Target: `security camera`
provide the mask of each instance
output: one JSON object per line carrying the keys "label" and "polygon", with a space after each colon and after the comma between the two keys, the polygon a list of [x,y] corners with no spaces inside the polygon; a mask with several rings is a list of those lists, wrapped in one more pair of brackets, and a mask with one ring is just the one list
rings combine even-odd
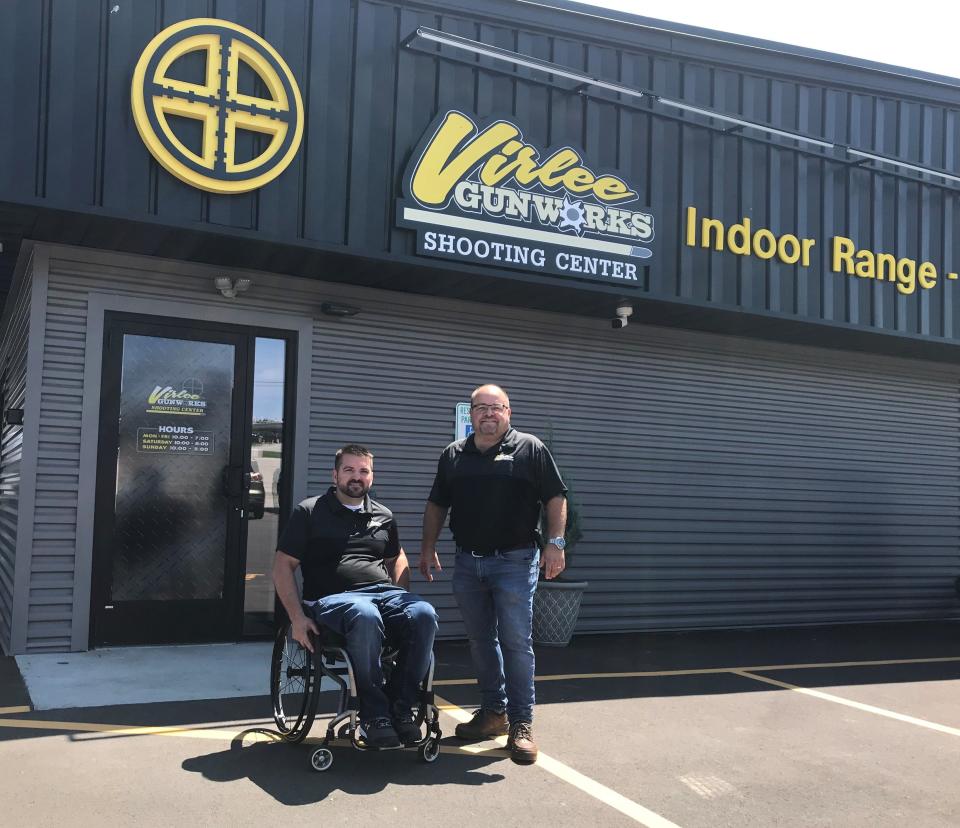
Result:
{"label": "security camera", "polygon": [[616,315],[611,321],[611,327],[614,329],[621,329],[627,327],[629,318],[633,313],[633,308],[631,304],[627,303],[622,303],[616,307]]}

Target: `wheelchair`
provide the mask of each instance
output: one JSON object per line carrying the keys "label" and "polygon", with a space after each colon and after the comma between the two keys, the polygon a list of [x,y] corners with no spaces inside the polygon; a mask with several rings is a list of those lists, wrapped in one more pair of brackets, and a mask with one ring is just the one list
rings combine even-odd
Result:
{"label": "wheelchair", "polygon": [[[438,709],[435,704],[433,690],[434,658],[432,653],[428,671],[421,683],[419,704],[415,716],[416,725],[423,728],[423,736],[418,742],[393,748],[383,748],[366,745],[358,738],[359,710],[353,667],[342,636],[322,626],[320,640],[311,633],[314,653],[310,652],[292,637],[292,629],[288,623],[277,630],[271,659],[270,692],[275,724],[283,740],[292,744],[302,743],[312,728],[318,709],[322,678],[326,676],[336,684],[339,690],[337,710],[328,724],[321,746],[311,752],[310,763],[314,771],[323,772],[332,768],[334,757],[329,745],[335,740],[346,740],[357,750],[393,750],[416,747],[420,761],[433,764],[439,757],[441,733]],[[388,644],[381,653],[381,666],[386,680],[395,667],[399,651]]]}

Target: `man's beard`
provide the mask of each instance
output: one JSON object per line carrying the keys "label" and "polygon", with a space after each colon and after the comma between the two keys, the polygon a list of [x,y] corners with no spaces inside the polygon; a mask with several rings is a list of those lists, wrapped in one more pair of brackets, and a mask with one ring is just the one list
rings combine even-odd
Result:
{"label": "man's beard", "polygon": [[365,496],[370,489],[361,481],[350,481],[344,485],[338,485],[338,489],[344,496],[352,498],[360,498]]}

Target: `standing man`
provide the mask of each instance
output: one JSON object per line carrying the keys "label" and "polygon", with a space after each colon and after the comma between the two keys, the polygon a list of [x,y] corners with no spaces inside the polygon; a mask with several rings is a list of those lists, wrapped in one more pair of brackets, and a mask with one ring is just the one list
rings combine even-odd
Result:
{"label": "standing man", "polygon": [[[383,748],[418,742],[421,735],[412,711],[419,699],[419,688],[428,668],[438,622],[433,605],[406,590],[410,570],[391,511],[367,495],[373,483],[373,454],[364,446],[348,444],[336,452],[332,487],[322,496],[305,499],[295,508],[278,544],[273,573],[277,593],[290,619],[294,639],[313,653],[310,634],[319,635],[318,623],[343,635],[353,664],[360,709],[359,737],[368,745]],[[379,658],[386,637],[400,649],[399,661],[386,688]],[[294,574],[299,566],[303,573],[303,600],[299,596]]]}
{"label": "standing man", "polygon": [[[532,612],[539,567],[550,580],[564,570],[564,530],[566,523],[566,489],[549,451],[537,437],[517,431],[510,426],[511,409],[507,393],[497,385],[482,385],[471,394],[472,435],[451,444],[443,451],[424,513],[420,571],[430,581],[432,567],[441,568],[435,547],[448,510],[452,510],[450,526],[457,548],[452,588],[465,624],[481,694],[481,705],[470,722],[456,726],[458,738],[477,740],[509,733],[508,746],[512,761],[521,764],[535,763],[538,752],[532,733],[535,664],[532,643]],[[541,560],[537,533],[542,507],[545,511],[549,538]]]}

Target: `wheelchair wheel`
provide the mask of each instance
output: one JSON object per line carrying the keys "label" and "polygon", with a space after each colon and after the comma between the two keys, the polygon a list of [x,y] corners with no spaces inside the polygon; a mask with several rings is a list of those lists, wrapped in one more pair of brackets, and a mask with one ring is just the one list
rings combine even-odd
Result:
{"label": "wheelchair wheel", "polygon": [[312,655],[289,635],[289,626],[278,630],[274,645],[271,664],[270,687],[274,721],[284,740],[291,743],[299,743],[306,737],[313,723],[319,698],[319,684]]}
{"label": "wheelchair wheel", "polygon": [[426,763],[433,763],[439,758],[440,752],[440,743],[438,739],[434,738],[430,738],[419,748],[418,755],[419,759]]}
{"label": "wheelchair wheel", "polygon": [[319,748],[311,754],[311,767],[316,771],[323,772],[329,769],[333,763],[333,754],[328,748]]}

